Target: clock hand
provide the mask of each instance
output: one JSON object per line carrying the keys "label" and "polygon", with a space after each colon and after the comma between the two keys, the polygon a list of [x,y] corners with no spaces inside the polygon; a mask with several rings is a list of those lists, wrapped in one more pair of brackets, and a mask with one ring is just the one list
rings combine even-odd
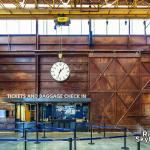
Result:
{"label": "clock hand", "polygon": [[64,67],[61,69],[60,70],[58,76],[59,78],[60,73],[64,68]]}

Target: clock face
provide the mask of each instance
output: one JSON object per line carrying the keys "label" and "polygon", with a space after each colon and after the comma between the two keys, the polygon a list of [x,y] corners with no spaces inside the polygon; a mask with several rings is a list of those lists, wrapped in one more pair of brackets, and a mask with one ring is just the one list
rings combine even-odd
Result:
{"label": "clock face", "polygon": [[53,78],[54,79],[57,81],[64,81],[68,78],[70,74],[70,70],[68,65],[66,63],[62,62],[56,62],[56,63],[52,65],[54,66],[52,66],[50,71],[51,75]]}

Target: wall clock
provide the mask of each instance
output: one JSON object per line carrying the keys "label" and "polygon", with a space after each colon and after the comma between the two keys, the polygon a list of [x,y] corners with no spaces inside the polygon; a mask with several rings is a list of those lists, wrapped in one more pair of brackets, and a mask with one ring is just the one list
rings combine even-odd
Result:
{"label": "wall clock", "polygon": [[67,80],[70,74],[70,70],[68,65],[66,63],[62,62],[57,62],[53,64],[50,71],[51,75],[52,76],[54,80],[62,82],[63,81]]}

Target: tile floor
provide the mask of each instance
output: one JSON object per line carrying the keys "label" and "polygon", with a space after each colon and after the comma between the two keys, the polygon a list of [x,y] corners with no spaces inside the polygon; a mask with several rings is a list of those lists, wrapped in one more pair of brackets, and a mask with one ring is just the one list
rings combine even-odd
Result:
{"label": "tile floor", "polygon": [[[95,140],[94,143],[96,144],[92,145],[88,145],[89,141],[77,141],[77,150],[121,150],[121,148],[123,145],[123,140],[122,138],[118,138],[116,139],[107,139]],[[38,144],[36,144],[33,142],[28,142],[27,145],[27,150],[69,150],[69,142],[65,141],[56,141],[50,142],[50,141],[48,142],[42,142]],[[24,142],[4,142],[0,141],[0,150],[24,150]],[[71,133],[60,133],[54,132],[56,133],[46,133],[46,137],[49,138],[68,138],[73,136],[73,134]],[[13,138],[17,138],[19,139],[22,135],[21,133],[7,132],[0,133],[0,139],[4,138],[15,139]],[[130,150],[137,150],[137,144],[134,137],[128,137],[127,142],[127,146],[128,146]],[[150,150],[150,142],[148,143],[141,143],[141,150]],[[83,133],[79,132],[81,133],[77,133],[77,137],[79,138],[84,137],[90,137],[90,133],[85,132]],[[27,137],[31,139],[35,139],[36,135],[35,133],[28,133]],[[102,136],[103,136],[103,133],[95,133],[94,132],[93,137]],[[107,133],[106,136],[115,135],[121,135],[121,133]],[[43,133],[39,133],[39,138],[42,139]]]}

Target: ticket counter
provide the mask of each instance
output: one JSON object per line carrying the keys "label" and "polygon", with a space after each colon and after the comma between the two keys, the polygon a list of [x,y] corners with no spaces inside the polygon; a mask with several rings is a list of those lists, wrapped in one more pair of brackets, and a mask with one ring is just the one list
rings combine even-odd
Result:
{"label": "ticket counter", "polygon": [[10,101],[15,104],[15,121],[18,122],[25,122],[30,123],[28,122],[33,122],[40,123],[38,122],[52,123],[53,126],[56,127],[70,128],[73,127],[73,123],[76,122],[80,122],[78,123],[84,122],[88,122],[89,120],[89,109],[90,99],[86,99],[88,98],[84,99],[14,99]]}

